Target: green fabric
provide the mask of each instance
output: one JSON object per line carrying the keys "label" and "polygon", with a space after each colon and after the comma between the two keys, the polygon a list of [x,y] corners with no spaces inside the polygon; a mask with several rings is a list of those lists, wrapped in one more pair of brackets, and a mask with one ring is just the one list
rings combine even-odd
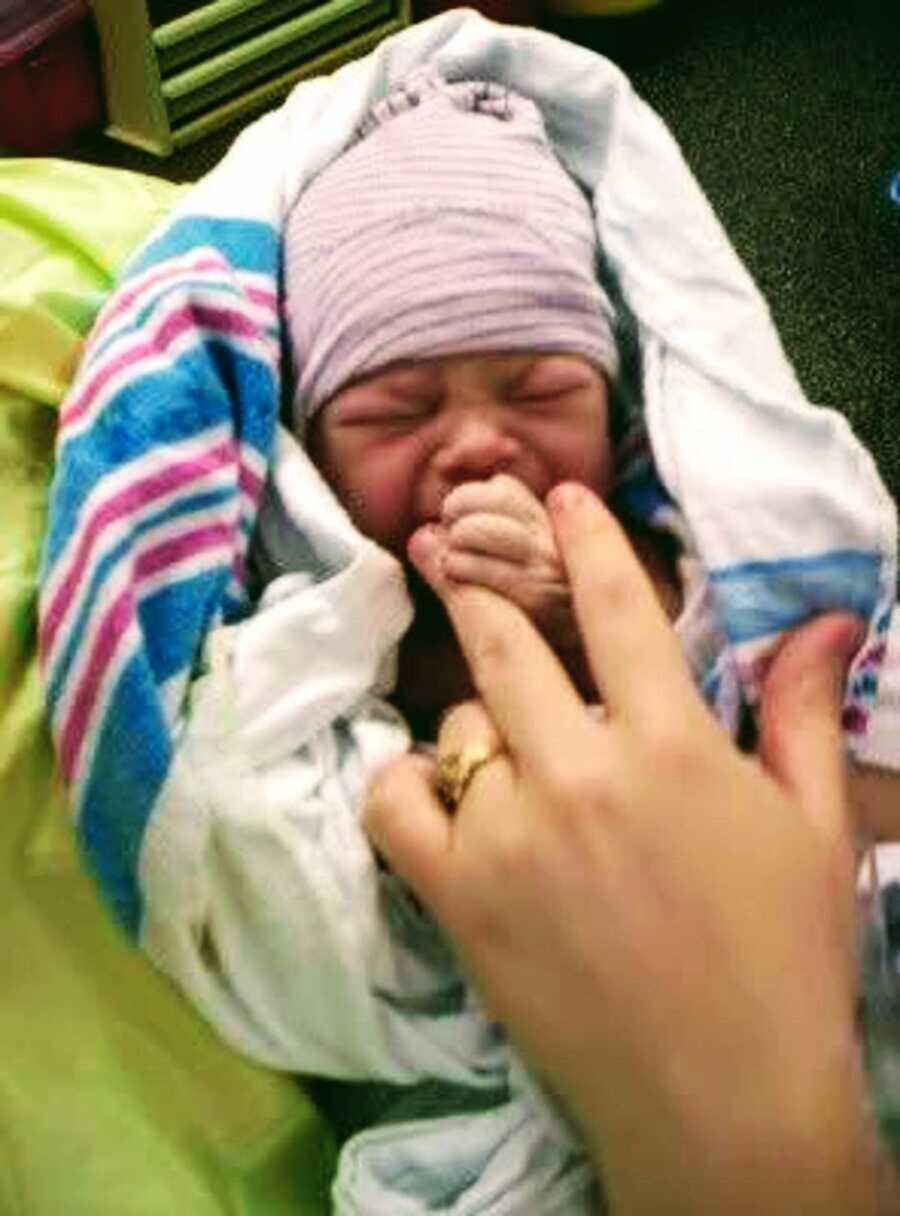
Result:
{"label": "green fabric", "polygon": [[293,1080],[253,1066],[223,1045],[166,981],[117,933],[79,864],[44,724],[34,650],[36,579],[51,469],[57,407],[71,377],[85,335],[126,256],[185,188],[120,171],[49,160],[2,160],[0,164],[0,775],[0,950],[4,979],[0,1004],[0,1211],[6,1216],[158,1216],[169,1213],[193,1216],[311,1216],[328,1211],[327,1193],[335,1158],[334,1142],[308,1098]]}

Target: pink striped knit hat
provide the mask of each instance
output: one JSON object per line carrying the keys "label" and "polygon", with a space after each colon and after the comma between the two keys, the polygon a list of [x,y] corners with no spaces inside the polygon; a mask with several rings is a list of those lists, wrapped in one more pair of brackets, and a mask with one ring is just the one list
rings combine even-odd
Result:
{"label": "pink striped knit hat", "polygon": [[313,180],[289,215],[285,233],[285,288],[287,319],[297,375],[293,418],[298,432],[309,415],[348,382],[397,360],[515,350],[563,351],[583,355],[613,379],[619,365],[612,331],[613,309],[596,278],[596,232],[590,205],[549,144],[540,112],[533,102],[489,81],[446,82],[430,64],[419,68],[370,111],[347,150]]}

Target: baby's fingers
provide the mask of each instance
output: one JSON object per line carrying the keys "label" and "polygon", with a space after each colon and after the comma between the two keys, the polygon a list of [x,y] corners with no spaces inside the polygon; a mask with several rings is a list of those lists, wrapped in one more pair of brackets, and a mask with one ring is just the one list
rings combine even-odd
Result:
{"label": "baby's fingers", "polygon": [[535,548],[535,540],[522,523],[508,516],[481,512],[460,517],[447,528],[447,537],[451,550],[466,551],[470,553],[499,558],[512,562],[524,563],[532,556]]}
{"label": "baby's fingers", "polygon": [[445,554],[443,568],[445,575],[455,582],[473,584],[487,588],[512,599],[527,611],[532,609],[531,603],[522,603],[523,571],[520,563],[508,561],[504,559],[450,548]]}
{"label": "baby's fingers", "polygon": [[517,478],[501,472],[486,480],[466,482],[454,488],[443,502],[442,519],[445,525],[450,525],[463,516],[477,512],[487,512],[504,514],[528,524],[544,517],[544,508],[539,499]]}

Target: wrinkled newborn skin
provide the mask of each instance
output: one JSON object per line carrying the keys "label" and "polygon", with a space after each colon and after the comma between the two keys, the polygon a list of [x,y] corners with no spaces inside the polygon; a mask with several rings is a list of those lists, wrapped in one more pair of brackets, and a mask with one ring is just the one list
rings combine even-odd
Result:
{"label": "wrinkled newborn skin", "polygon": [[613,462],[606,381],[602,373],[582,356],[556,353],[460,355],[392,365],[342,388],[314,417],[309,436],[309,452],[360,530],[405,561],[416,606],[416,621],[402,644],[397,702],[428,734],[432,718],[453,701],[472,693],[466,670],[441,607],[407,561],[412,546],[438,545],[446,572],[454,578],[491,587],[521,605],[563,658],[580,653],[567,583],[542,502],[555,484],[569,480],[589,485],[605,498],[611,486]]}

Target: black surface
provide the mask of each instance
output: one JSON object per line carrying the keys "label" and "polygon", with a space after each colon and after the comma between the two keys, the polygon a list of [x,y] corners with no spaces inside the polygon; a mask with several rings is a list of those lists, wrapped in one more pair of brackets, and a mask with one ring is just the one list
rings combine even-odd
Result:
{"label": "black surface", "polygon": [[[545,17],[543,27],[610,55],[630,74],[636,88],[665,118],[741,255],[769,302],[786,349],[811,400],[841,409],[873,452],[894,497],[900,495],[900,207],[889,200],[890,181],[900,169],[900,4],[893,0],[669,0],[655,15],[582,21]],[[219,160],[235,133],[233,129],[162,162],[98,139],[78,150],[84,159],[160,173],[175,180],[191,180]]]}
{"label": "black surface", "polygon": [[786,349],[809,398],[842,410],[872,451],[895,498],[900,497],[900,207],[889,199],[890,180],[900,171],[900,8],[895,0],[697,0],[673,3],[663,21],[624,18],[613,22],[554,21],[546,27],[610,55],[627,70],[638,91],[666,120],[737,249],[768,301]]}

